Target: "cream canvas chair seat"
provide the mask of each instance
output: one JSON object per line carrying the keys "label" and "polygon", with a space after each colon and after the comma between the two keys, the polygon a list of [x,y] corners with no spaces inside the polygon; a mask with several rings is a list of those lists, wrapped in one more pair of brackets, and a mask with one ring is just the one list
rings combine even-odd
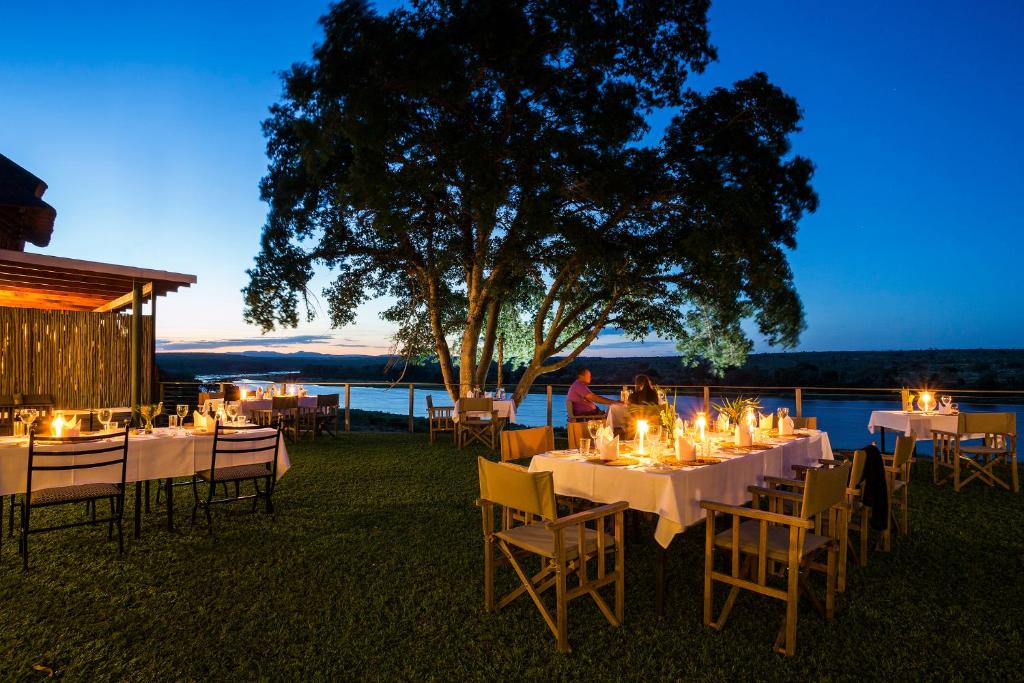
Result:
{"label": "cream canvas chair seat", "polygon": [[802,416],[798,417],[794,416],[792,418],[795,429],[817,429],[817,418],[813,416]]}
{"label": "cream canvas chair seat", "polygon": [[[594,509],[558,518],[552,472],[530,472],[521,466],[478,458],[480,498],[476,501],[482,512],[484,544],[485,610],[490,612],[502,609],[524,594],[529,595],[549,628],[556,637],[559,651],[569,652],[567,603],[578,597],[589,595],[612,626],[622,625],[624,609],[624,512],[628,505],[625,501],[599,506]],[[496,602],[494,593],[494,575],[497,564],[509,563],[522,584]],[[540,572],[530,575],[520,562],[524,555],[538,556],[541,560]],[[606,586],[614,587],[614,608],[610,607],[599,591]],[[544,602],[545,592],[555,588],[555,616]],[[495,507],[500,508],[501,527],[495,530]],[[614,554],[613,563],[609,568],[609,554]]]}
{"label": "cream canvas chair seat", "polygon": [[[958,417],[957,432],[933,431],[933,480],[938,486],[952,480],[955,491],[959,492],[963,486],[975,479],[991,486],[1019,492],[1019,475],[1016,457],[1016,415],[1012,413],[973,413],[961,412]],[[996,467],[1005,468],[1007,472],[997,471]],[[982,443],[969,443],[980,439]]]}
{"label": "cream canvas chair seat", "polygon": [[[804,593],[815,607],[831,620],[834,616],[838,558],[847,507],[846,494],[850,463],[838,467],[809,470],[801,495],[751,486],[754,502],[751,508],[706,501],[700,503],[707,514],[704,589],[704,624],[718,630],[723,628],[741,589],[786,601],[786,615],[774,646],[776,651],[790,656],[795,653],[798,599]],[[826,577],[826,594],[824,607],[818,600],[809,584],[808,573],[812,570],[824,570]],[[731,588],[718,618],[714,618],[714,582],[726,583]],[[769,563],[782,565],[786,579],[785,589],[769,585]],[[732,525],[724,531],[717,533],[715,523],[718,514],[731,517]],[[729,571],[715,570],[715,556],[723,552],[729,559]],[[800,500],[793,514],[780,513],[784,501],[792,501]],[[768,510],[758,509],[761,499],[768,499]],[[816,533],[819,528],[827,528],[827,533]],[[827,523],[822,523],[822,516],[827,516]],[[819,560],[825,554],[825,565]]]}

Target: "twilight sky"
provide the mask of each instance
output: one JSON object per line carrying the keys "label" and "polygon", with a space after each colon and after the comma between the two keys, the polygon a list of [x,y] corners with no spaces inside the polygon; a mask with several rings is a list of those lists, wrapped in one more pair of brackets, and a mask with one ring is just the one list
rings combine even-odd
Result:
{"label": "twilight sky", "polygon": [[[808,318],[800,350],[1024,347],[1024,316],[1017,269],[1024,246],[1024,147],[1018,124],[1024,107],[1024,4],[1018,0],[830,3],[813,1],[714,3],[709,22],[720,59],[692,84],[699,89],[730,83],[760,69],[799,101],[805,112],[804,130],[794,139],[794,150],[815,161],[820,210],[803,221],[791,261]],[[377,318],[382,302],[363,307],[357,326],[331,331],[324,320],[264,337],[242,321],[241,294],[266,212],[256,187],[266,165],[260,123],[281,91],[277,72],[309,57],[326,1],[292,0],[285,2],[10,3],[0,23],[0,151],[48,182],[47,200],[59,211],[53,240],[44,253],[197,274],[199,285],[160,301],[158,333],[166,350],[313,350],[330,353],[386,352],[389,327]],[[672,353],[672,345],[652,339],[641,347],[607,334],[590,351],[604,356]]]}

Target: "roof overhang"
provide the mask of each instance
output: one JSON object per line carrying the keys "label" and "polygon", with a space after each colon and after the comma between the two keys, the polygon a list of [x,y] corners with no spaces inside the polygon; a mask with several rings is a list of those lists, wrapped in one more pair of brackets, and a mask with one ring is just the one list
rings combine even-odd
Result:
{"label": "roof overhang", "polygon": [[160,296],[197,283],[197,276],[178,273],[0,249],[0,306],[44,309],[104,312],[120,310],[131,306],[133,289],[136,283],[143,285],[145,297]]}

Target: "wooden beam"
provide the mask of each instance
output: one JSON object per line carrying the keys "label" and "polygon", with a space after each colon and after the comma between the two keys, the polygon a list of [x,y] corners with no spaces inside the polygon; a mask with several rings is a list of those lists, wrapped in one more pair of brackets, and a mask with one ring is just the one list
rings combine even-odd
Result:
{"label": "wooden beam", "polygon": [[141,403],[142,393],[142,344],[143,340],[142,315],[143,283],[137,281],[131,294],[132,316],[130,331],[130,404],[133,408]]}
{"label": "wooden beam", "polygon": [[[134,287],[133,290],[121,296],[93,309],[93,312],[102,313],[117,310],[133,304],[133,299],[135,292]],[[151,296],[153,289],[153,283],[151,282],[144,285],[142,289],[142,296],[147,297]]]}
{"label": "wooden beam", "polygon": [[178,273],[96,262],[0,249],[0,263],[9,263],[14,265],[33,266],[58,272],[77,272],[87,275],[104,275],[141,281],[161,281],[176,282],[182,285],[191,285],[197,282],[197,276]]}

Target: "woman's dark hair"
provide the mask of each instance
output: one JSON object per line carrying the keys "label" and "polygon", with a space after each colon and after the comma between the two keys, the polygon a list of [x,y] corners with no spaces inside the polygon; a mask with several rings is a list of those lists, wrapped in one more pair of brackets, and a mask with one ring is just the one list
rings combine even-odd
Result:
{"label": "woman's dark hair", "polygon": [[642,374],[636,375],[634,380],[635,386],[635,391],[649,390],[654,391],[654,386],[649,376]]}

